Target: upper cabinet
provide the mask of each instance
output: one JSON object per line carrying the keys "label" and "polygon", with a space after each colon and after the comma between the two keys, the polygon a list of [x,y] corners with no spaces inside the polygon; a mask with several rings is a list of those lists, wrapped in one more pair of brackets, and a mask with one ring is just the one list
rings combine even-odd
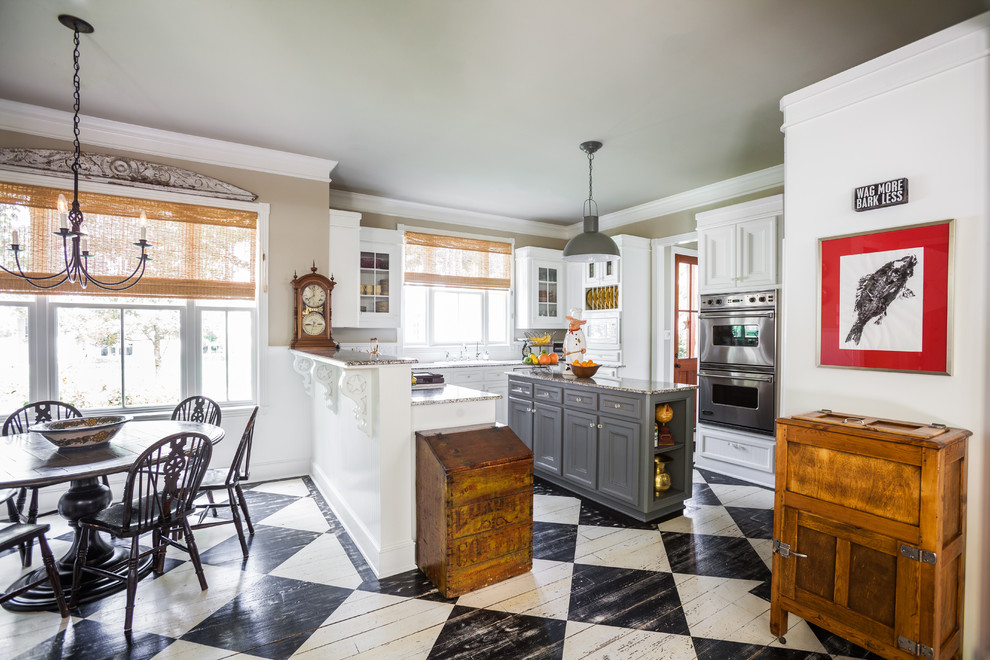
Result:
{"label": "upper cabinet", "polygon": [[389,328],[398,326],[400,321],[401,263],[401,232],[360,226],[361,214],[347,211],[331,210],[329,230],[329,269],[335,283],[332,298],[332,328],[345,327]]}
{"label": "upper cabinet", "polygon": [[770,197],[697,214],[699,254],[700,293],[762,289],[779,286],[777,260],[783,212],[783,195]]}
{"label": "upper cabinet", "polygon": [[583,271],[583,282],[585,287],[589,287],[604,286],[618,283],[619,279],[619,260],[611,260],[603,262],[598,262],[586,263],[582,265]]}
{"label": "upper cabinet", "polygon": [[374,228],[362,227],[360,231],[359,282],[359,327],[378,328],[398,327],[400,320],[400,288],[401,235],[398,231]]}
{"label": "upper cabinet", "polygon": [[524,247],[515,250],[516,267],[516,328],[550,329],[566,327],[566,306],[565,302],[566,280],[562,251],[531,247]]}

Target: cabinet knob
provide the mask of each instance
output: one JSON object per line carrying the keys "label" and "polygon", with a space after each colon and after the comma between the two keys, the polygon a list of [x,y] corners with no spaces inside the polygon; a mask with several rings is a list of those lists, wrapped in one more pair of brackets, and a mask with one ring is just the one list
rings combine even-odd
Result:
{"label": "cabinet knob", "polygon": [[618,403],[614,403],[616,404],[613,404],[615,409],[619,409],[623,406],[622,405]]}
{"label": "cabinet knob", "polygon": [[597,427],[599,429],[603,428],[603,426],[600,422],[599,424],[598,422]]}
{"label": "cabinet knob", "polygon": [[589,428],[595,428],[596,426],[597,425],[593,422],[591,423],[589,423]]}
{"label": "cabinet knob", "polygon": [[583,401],[582,397],[575,397],[575,401],[579,403],[583,402]]}

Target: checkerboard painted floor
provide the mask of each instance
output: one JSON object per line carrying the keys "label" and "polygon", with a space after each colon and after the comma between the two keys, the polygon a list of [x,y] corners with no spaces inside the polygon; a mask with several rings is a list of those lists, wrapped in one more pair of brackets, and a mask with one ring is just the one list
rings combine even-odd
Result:
{"label": "checkerboard painted floor", "polygon": [[[55,613],[15,613],[0,610],[0,658],[177,658],[203,660],[219,658],[515,658],[782,659],[877,658],[860,648],[792,616],[784,645],[768,632],[773,491],[708,472],[696,470],[693,497],[683,515],[657,524],[641,524],[538,480],[534,497],[534,567],[529,573],[454,599],[444,599],[418,570],[378,581],[308,477],[258,484],[246,491],[257,534],[250,541],[250,558],[244,562],[231,524],[196,532],[210,589],[201,592],[190,562],[178,551],[170,551],[167,572],[157,579],[150,575],[138,585],[133,631],[129,643],[122,630],[124,593],[81,607],[66,623]],[[57,557],[67,550],[71,537],[62,519],[52,515],[51,545]],[[16,553],[0,557],[0,583],[7,585],[22,573]]]}

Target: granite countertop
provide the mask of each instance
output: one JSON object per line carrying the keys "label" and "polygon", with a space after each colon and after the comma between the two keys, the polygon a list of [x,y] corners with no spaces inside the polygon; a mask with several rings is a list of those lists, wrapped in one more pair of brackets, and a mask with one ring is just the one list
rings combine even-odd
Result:
{"label": "granite countertop", "polygon": [[500,399],[502,395],[495,393],[489,393],[456,385],[446,384],[443,388],[411,390],[411,406],[442,404]]}
{"label": "granite countertop", "polygon": [[379,354],[373,355],[369,352],[352,350],[317,350],[291,349],[297,352],[316,357],[328,359],[347,367],[364,366],[378,366],[401,365],[406,364],[411,365],[417,363],[417,359]]}
{"label": "granite countertop", "polygon": [[416,368],[429,369],[469,368],[490,366],[495,367],[522,364],[521,359],[493,359],[487,360],[474,359],[470,360],[453,360],[420,362]]}
{"label": "granite countertop", "polygon": [[530,371],[517,371],[512,373],[512,377],[523,378],[538,381],[548,381],[560,384],[584,386],[632,392],[644,394],[657,394],[674,392],[684,390],[696,390],[698,386],[661,381],[653,381],[625,378],[609,378],[598,376],[591,378],[578,378],[570,373],[556,374],[546,370],[535,369]]}

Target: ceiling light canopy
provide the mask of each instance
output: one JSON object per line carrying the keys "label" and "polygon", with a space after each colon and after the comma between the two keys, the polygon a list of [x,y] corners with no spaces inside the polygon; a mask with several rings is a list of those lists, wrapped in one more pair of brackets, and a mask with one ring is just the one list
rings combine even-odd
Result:
{"label": "ceiling light canopy", "polygon": [[583,231],[571,239],[566,245],[563,251],[563,260],[571,262],[595,262],[619,259],[619,249],[613,239],[598,230],[599,220],[597,203],[593,200],[592,189],[592,163],[595,153],[602,147],[602,143],[598,141],[588,141],[580,144],[580,149],[588,155],[589,173],[589,195],[583,206]]}

